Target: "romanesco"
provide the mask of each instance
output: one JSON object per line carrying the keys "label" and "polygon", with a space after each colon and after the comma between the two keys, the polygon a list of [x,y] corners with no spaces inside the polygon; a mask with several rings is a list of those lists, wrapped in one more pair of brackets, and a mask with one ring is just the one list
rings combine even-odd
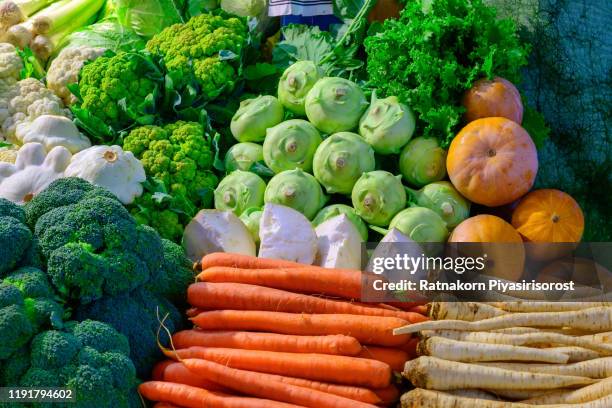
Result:
{"label": "romanesco", "polygon": [[220,58],[219,51],[228,51],[239,57],[246,42],[247,34],[247,27],[244,20],[234,17],[226,18],[222,16],[205,13],[194,17],[184,24],[175,24],[166,28],[150,40],[147,44],[147,49],[156,56],[161,57],[166,68],[170,71],[180,72],[182,78],[189,78],[194,77],[201,88],[200,92],[207,99],[214,99],[225,91],[233,90],[237,76],[235,66],[231,59]]}
{"label": "romanesco", "polygon": [[[210,205],[210,195],[219,180],[210,170],[214,161],[210,142],[205,134],[203,126],[194,122],[180,121],[163,127],[155,126],[144,126],[134,129],[124,140],[123,150],[130,151],[141,160],[147,176],[161,183],[161,191],[147,192],[135,202],[133,213],[139,222],[154,226],[164,238],[177,241],[182,234],[182,225],[201,208]],[[177,215],[172,214],[171,208],[179,210]]]}

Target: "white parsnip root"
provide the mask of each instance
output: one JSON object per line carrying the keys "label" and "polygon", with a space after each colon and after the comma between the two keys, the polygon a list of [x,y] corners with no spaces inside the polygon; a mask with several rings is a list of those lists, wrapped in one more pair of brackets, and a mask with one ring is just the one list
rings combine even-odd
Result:
{"label": "white parsnip root", "polygon": [[487,305],[503,310],[503,311],[515,313],[552,312],[559,312],[583,310],[588,308],[608,306],[612,306],[612,303],[606,302],[549,302],[527,301],[519,301],[515,302],[487,302]]}
{"label": "white parsnip root", "polygon": [[456,320],[449,320],[431,321],[408,325],[394,330],[394,335],[415,333],[422,330],[438,330],[485,331],[504,328],[521,326],[534,327],[569,327],[586,331],[599,332],[612,330],[612,307],[598,307],[567,312],[547,312],[510,314],[494,317],[489,319],[471,322]]}
{"label": "white parsnip root", "polygon": [[494,367],[486,367],[479,365],[448,361],[433,357],[422,356],[414,360],[408,361],[405,366],[404,375],[417,387],[439,390],[468,389],[497,389],[501,388],[517,390],[552,389],[592,384],[596,381],[587,377],[569,376],[512,371]]}
{"label": "white parsnip root", "polygon": [[605,379],[612,376],[612,357],[603,358],[579,362],[566,365],[548,364],[503,363],[497,362],[494,363],[488,362],[479,363],[479,365],[490,366],[517,371],[565,375],[587,377],[597,379]]}
{"label": "white parsnip root", "polygon": [[551,393],[523,401],[524,403],[534,405],[569,404],[577,404],[599,400],[612,395],[612,378],[608,378],[597,383],[577,390],[561,391]]}
{"label": "white parsnip root", "polygon": [[542,332],[519,334],[512,334],[481,332],[472,332],[444,330],[438,331],[426,331],[421,333],[422,336],[437,336],[460,341],[482,343],[522,346],[544,344],[548,345],[552,344],[556,345],[575,346],[593,350],[603,355],[612,356],[612,343],[599,342],[595,338],[570,336],[558,333]]}
{"label": "white parsnip root", "polygon": [[506,312],[484,303],[472,302],[432,302],[429,306],[429,316],[434,320],[452,320],[475,321],[486,319],[506,314]]}
{"label": "white parsnip root", "polygon": [[569,359],[568,363],[574,363],[578,362],[591,360],[596,359],[603,357],[602,355],[595,351],[587,349],[580,347],[570,346],[565,347],[552,347],[551,349],[568,355]]}
{"label": "white parsnip root", "polygon": [[419,355],[430,356],[452,361],[467,362],[502,361],[532,361],[562,364],[567,362],[569,358],[567,354],[560,353],[555,351],[503,344],[496,344],[480,343],[460,341],[442,337],[433,337],[420,341],[416,350]]}

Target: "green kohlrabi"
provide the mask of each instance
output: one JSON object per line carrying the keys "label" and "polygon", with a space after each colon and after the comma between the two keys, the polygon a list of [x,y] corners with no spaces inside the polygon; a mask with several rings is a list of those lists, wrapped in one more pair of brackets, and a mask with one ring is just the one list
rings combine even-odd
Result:
{"label": "green kohlrabi", "polygon": [[445,242],[448,236],[448,230],[444,221],[436,212],[424,207],[409,207],[396,214],[391,221],[389,225],[389,230],[396,229],[413,240],[420,243],[431,242]]}
{"label": "green kohlrabi", "polygon": [[215,208],[219,210],[232,210],[236,215],[240,216],[245,209],[252,207],[259,207],[263,205],[264,194],[266,187],[265,182],[257,175],[248,171],[236,170],[225,177],[219,184],[215,190],[214,194]]}
{"label": "green kohlrabi", "polygon": [[359,133],[374,149],[378,154],[395,154],[399,153],[401,148],[409,141],[413,134],[415,129],[415,118],[413,113],[406,105],[399,102],[397,98],[393,96],[383,99],[376,99],[374,95],[371,104],[362,117],[359,124]]}
{"label": "green kohlrabi", "polygon": [[326,189],[327,193],[333,193],[350,194],[356,181],[365,172],[373,171],[375,167],[375,158],[373,148],[358,135],[348,132],[339,132],[329,137],[322,142],[315,153],[313,166],[314,174],[317,179]]}
{"label": "green kohlrabi", "polygon": [[358,231],[363,241],[367,243],[368,235],[368,228],[364,221],[357,214],[354,208],[344,204],[334,204],[322,208],[312,221],[312,223],[315,227],[332,218],[344,214],[351,221]]}
{"label": "green kohlrabi", "polygon": [[409,200],[418,206],[430,209],[437,213],[446,223],[449,228],[453,228],[468,217],[470,213],[470,202],[463,197],[454,187],[449,181],[441,181],[428,184],[418,191],[410,189],[407,189],[409,193]]}
{"label": "green kohlrabi", "polygon": [[259,228],[261,217],[264,211],[260,208],[252,207],[243,211],[239,218],[245,225],[249,231],[252,237],[256,244],[258,244],[260,240],[259,235]]}
{"label": "green kohlrabi", "polygon": [[280,79],[278,86],[278,98],[285,108],[297,115],[306,116],[305,107],[305,99],[307,94],[318,80],[322,77],[322,72],[313,61],[297,61],[285,70]]}
{"label": "green kohlrabi", "polygon": [[405,190],[401,182],[399,177],[385,171],[379,170],[365,173],[358,179],[353,188],[351,197],[353,205],[358,215],[367,222],[376,226],[385,227],[398,212],[405,208],[407,199]]}
{"label": "green kohlrabi", "polygon": [[310,123],[301,119],[293,119],[281,123],[268,129],[263,146],[264,161],[269,168],[276,173],[297,168],[300,168],[307,172],[311,172],[313,159],[315,153],[322,140],[318,130]]}
{"label": "green kohlrabi", "polygon": [[273,177],[269,182],[265,191],[264,202],[278,204],[290,207],[300,212],[309,219],[312,219],[323,206],[327,200],[320,185],[314,177],[300,169],[294,169],[281,172]]}
{"label": "green kohlrabi", "polygon": [[248,171],[252,165],[263,160],[263,150],[262,146],[255,143],[247,142],[242,143],[237,143],[229,148],[225,156],[225,162],[224,160],[225,169],[228,173],[237,170],[241,170]]}
{"label": "green kohlrabi", "polygon": [[345,131],[350,131],[357,128],[360,118],[367,107],[368,103],[364,94],[357,84],[349,80],[337,77],[325,77],[318,80],[306,96],[305,107],[306,114],[310,122],[314,124],[318,129],[325,133],[333,133]]}
{"label": "green kohlrabi", "polygon": [[262,142],[265,138],[267,129],[278,124],[283,120],[284,114],[283,107],[276,97],[268,95],[261,95],[255,98],[242,101],[238,109],[231,120],[230,129],[234,138],[240,142]]}
{"label": "green kohlrabi", "polygon": [[414,186],[421,187],[432,182],[442,180],[446,175],[446,152],[435,138],[418,137],[411,140],[402,150],[399,159],[399,168],[402,175],[407,182]]}

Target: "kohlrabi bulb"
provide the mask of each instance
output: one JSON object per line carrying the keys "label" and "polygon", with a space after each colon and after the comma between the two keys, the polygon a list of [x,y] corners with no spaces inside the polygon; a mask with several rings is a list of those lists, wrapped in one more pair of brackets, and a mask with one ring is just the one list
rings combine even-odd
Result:
{"label": "kohlrabi bulb", "polygon": [[327,193],[333,193],[350,194],[355,183],[363,173],[374,170],[375,166],[375,159],[374,152],[371,146],[362,139],[359,135],[348,132],[341,132],[332,135],[324,140],[319,146],[315,152],[313,165],[314,174],[317,179],[326,189]]}
{"label": "kohlrabi bulb", "polygon": [[399,168],[402,175],[407,182],[414,186],[421,187],[432,182],[442,180],[446,175],[446,157],[447,153],[439,144],[436,138],[417,137],[409,142],[403,149],[399,158]]}
{"label": "kohlrabi bulb", "polygon": [[359,133],[374,149],[378,154],[395,154],[399,153],[401,149],[411,138],[415,129],[415,118],[411,110],[404,104],[400,103],[395,95],[384,99],[373,99],[372,103],[361,118],[359,126]]}
{"label": "kohlrabi bulb", "polygon": [[305,109],[308,119],[312,123],[321,131],[328,134],[345,131],[350,131],[357,128],[360,118],[367,107],[368,103],[364,94],[357,84],[347,79],[336,77],[324,77],[319,80],[307,94],[305,104]]}
{"label": "kohlrabi bulb", "polygon": [[316,227],[322,223],[330,219],[343,214],[351,221],[358,231],[363,241],[367,243],[368,235],[368,228],[364,221],[358,216],[354,208],[344,204],[332,204],[321,209],[312,221],[312,225]]}
{"label": "kohlrabi bulb", "polygon": [[226,154],[224,164],[225,162],[225,170],[229,173],[238,170],[248,171],[255,162],[263,161],[263,147],[255,143],[247,142],[242,143],[238,143],[230,147]]}
{"label": "kohlrabi bulb", "polygon": [[245,209],[252,207],[261,207],[263,204],[266,185],[264,181],[257,175],[251,172],[237,170],[224,177],[215,190],[214,194],[215,208],[219,210],[232,210],[236,215],[240,216]]}
{"label": "kohlrabi bulb", "polygon": [[387,226],[393,217],[406,206],[406,193],[399,177],[392,174],[386,171],[378,170],[365,173],[358,179],[353,188],[351,197],[353,205],[358,215],[367,222],[376,226],[384,227]]}
{"label": "kohlrabi bulb", "polygon": [[293,119],[281,123],[273,127],[268,129],[266,137],[263,146],[264,161],[269,168],[276,173],[297,168],[300,168],[310,173],[312,169],[312,163],[315,152],[322,140],[318,130],[310,123],[301,119]]}
{"label": "kohlrabi bulb", "polygon": [[309,219],[312,219],[323,206],[327,200],[320,185],[314,177],[300,169],[294,169],[281,172],[274,176],[269,182],[265,191],[264,202],[278,204],[290,207],[300,212]]}
{"label": "kohlrabi bulb", "polygon": [[241,142],[260,142],[265,139],[266,131],[269,127],[273,127],[282,121],[284,116],[284,112],[283,107],[276,97],[268,95],[262,95],[255,98],[242,101],[238,109],[231,120],[230,127],[231,132],[235,139]]}
{"label": "kohlrabi bulb", "polygon": [[264,211],[260,208],[252,207],[243,211],[239,218],[245,225],[249,231],[254,240],[257,245],[260,239],[259,236],[259,228],[261,217]]}
{"label": "kohlrabi bulb", "polygon": [[459,193],[449,181],[440,181],[429,184],[417,191],[409,189],[411,198],[418,206],[429,208],[438,214],[445,222],[449,228],[453,228],[469,217],[470,211],[470,202]]}
{"label": "kohlrabi bulb", "polygon": [[310,61],[297,61],[286,69],[279,80],[278,91],[278,98],[284,107],[294,113],[301,116],[305,116],[305,98],[314,85],[322,76],[322,72],[314,62]]}
{"label": "kohlrabi bulb", "polygon": [[420,243],[431,242],[445,242],[448,236],[448,230],[445,222],[436,212],[424,207],[410,207],[401,211],[394,216],[389,225],[389,229],[396,229],[413,240]]}

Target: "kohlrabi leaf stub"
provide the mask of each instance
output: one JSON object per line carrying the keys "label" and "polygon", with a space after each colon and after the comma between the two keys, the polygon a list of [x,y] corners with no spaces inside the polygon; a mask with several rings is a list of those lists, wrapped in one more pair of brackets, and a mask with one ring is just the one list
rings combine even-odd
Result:
{"label": "kohlrabi leaf stub", "polygon": [[372,103],[361,118],[359,126],[359,133],[374,149],[378,154],[395,154],[399,153],[401,148],[411,139],[415,129],[415,117],[411,110],[404,104],[400,103],[396,97],[392,96],[384,99],[373,100]]}
{"label": "kohlrabi leaf stub", "polygon": [[278,97],[283,106],[290,111],[300,116],[305,116],[305,98],[314,85],[322,76],[322,72],[313,61],[297,61],[285,70],[280,79],[278,86]]}
{"label": "kohlrabi leaf stub", "polygon": [[234,115],[230,124],[230,130],[235,139],[241,142],[262,142],[265,138],[267,129],[278,124],[283,120],[284,114],[284,108],[275,96],[265,95],[259,97],[242,101],[239,108]]}
{"label": "kohlrabi leaf stub", "polygon": [[263,150],[264,160],[267,166],[276,173],[297,168],[303,169],[304,171],[311,172],[313,159],[316,150],[322,140],[318,130],[310,123],[301,119],[293,119],[281,123],[267,130],[267,134],[263,146]]}
{"label": "kohlrabi leaf stub", "polygon": [[219,210],[229,210],[240,216],[245,209],[252,207],[259,207],[263,205],[264,194],[266,187],[265,183],[258,175],[247,171],[237,170],[224,177],[215,190],[214,195],[215,208]]}
{"label": "kohlrabi leaf stub", "polygon": [[364,94],[357,84],[349,80],[337,77],[325,77],[318,80],[306,96],[305,107],[306,114],[310,122],[314,124],[319,130],[325,133],[333,133],[345,131],[350,131],[357,128],[360,118],[367,107],[368,103]]}
{"label": "kohlrabi leaf stub", "polygon": [[314,156],[313,168],[315,177],[326,189],[329,194],[333,193],[350,194],[355,183],[363,173],[374,170],[375,166],[375,158],[373,148],[358,135],[348,132],[341,132],[332,135],[323,141],[319,146]]}
{"label": "kohlrabi leaf stub", "polygon": [[280,204],[294,209],[305,215],[308,219],[312,219],[323,206],[328,199],[324,194],[321,187],[315,178],[311,175],[299,169],[284,171],[274,176],[269,182],[265,191],[264,202],[269,203]]}
{"label": "kohlrabi leaf stub", "polygon": [[358,215],[367,222],[376,226],[384,227],[388,225],[393,217],[406,206],[406,192],[399,178],[388,172],[380,170],[364,173],[356,182],[351,195],[353,205]]}

